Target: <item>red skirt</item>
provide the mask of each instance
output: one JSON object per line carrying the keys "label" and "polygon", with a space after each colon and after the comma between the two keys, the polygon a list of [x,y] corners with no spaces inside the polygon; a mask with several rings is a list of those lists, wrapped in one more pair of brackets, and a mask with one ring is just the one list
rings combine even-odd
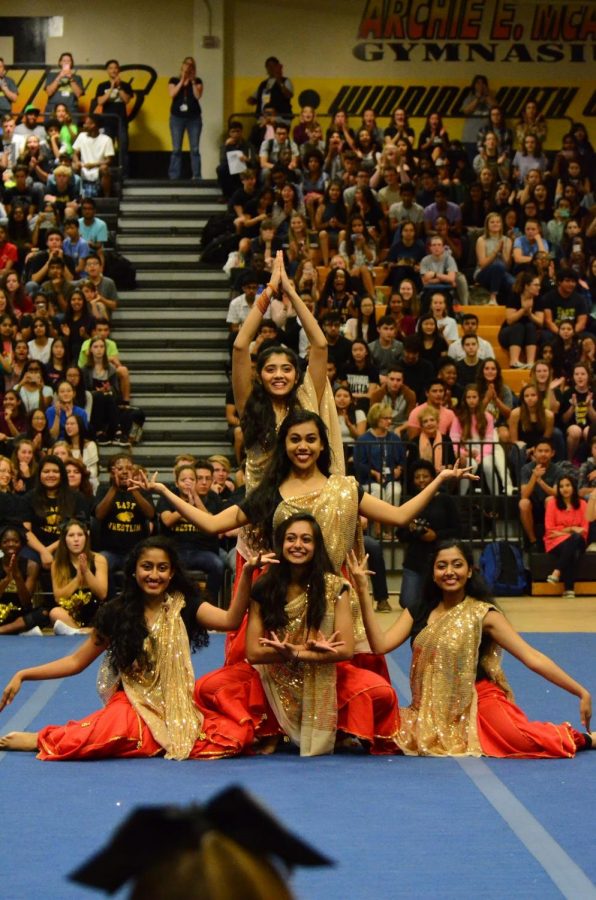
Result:
{"label": "red skirt", "polygon": [[530,721],[522,710],[509,700],[501,688],[489,680],[480,680],[476,685],[478,700],[478,734],[483,753],[488,757],[511,758],[554,758],[573,757],[577,751],[586,748],[584,735],[566,723],[558,725],[546,722]]}
{"label": "red skirt", "polygon": [[[150,757],[164,754],[164,749],[154,738],[148,727],[130,703],[124,691],[118,690],[104,707],[79,721],[71,721],[62,726],[48,725],[38,732],[38,758],[49,761],[118,758]],[[220,722],[213,713],[206,713],[204,724],[205,737],[196,741],[189,758],[216,758],[236,755],[241,751],[247,739],[246,730],[232,726],[227,722]]]}
{"label": "red skirt", "polygon": [[[372,754],[397,753],[395,736],[399,723],[397,697],[391,685],[382,677],[367,669],[362,669],[347,661],[336,665],[337,675],[338,730],[368,742]],[[268,702],[257,670],[246,662],[238,662],[232,666],[228,665],[204,676],[197,682],[196,701],[200,708],[208,711],[241,727],[249,726],[252,733],[244,751],[250,753],[255,742],[261,738],[284,734]]]}

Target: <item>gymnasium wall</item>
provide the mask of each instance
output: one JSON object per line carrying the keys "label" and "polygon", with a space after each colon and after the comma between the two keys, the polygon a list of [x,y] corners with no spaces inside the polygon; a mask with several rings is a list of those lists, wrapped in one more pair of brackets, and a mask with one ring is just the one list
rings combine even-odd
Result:
{"label": "gymnasium wall", "polygon": [[584,119],[594,138],[596,109],[596,3],[490,0],[344,0],[340,5],[313,0],[175,0],[131,0],[127,3],[105,0],[97,7],[67,0],[57,4],[27,0],[18,5],[18,16],[0,16],[0,50],[20,88],[19,109],[30,102],[45,103],[44,76],[63,50],[71,51],[86,87],[85,109],[104,73],[103,64],[108,57],[117,57],[139,96],[131,128],[131,149],[157,158],[169,149],[167,81],[178,72],[183,56],[195,55],[199,75],[205,80],[203,150],[205,176],[212,176],[225,119],[233,112],[252,122],[247,98],[264,76],[264,59],[269,55],[278,55],[299,96],[313,100],[323,123],[340,106],[356,118],[367,105],[375,107],[382,125],[398,104],[409,110],[415,129],[420,130],[425,112],[435,108],[444,115],[451,136],[459,137],[462,121],[458,115],[462,97],[474,74],[483,73],[512,118],[529,98],[536,99],[550,121],[548,146],[556,146],[571,120]]}

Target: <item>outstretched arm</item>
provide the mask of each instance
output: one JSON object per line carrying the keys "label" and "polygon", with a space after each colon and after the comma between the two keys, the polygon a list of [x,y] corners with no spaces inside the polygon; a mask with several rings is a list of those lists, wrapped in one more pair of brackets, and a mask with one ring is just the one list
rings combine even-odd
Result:
{"label": "outstretched arm", "polygon": [[360,513],[368,518],[383,524],[402,527],[408,524],[421,513],[443,483],[452,479],[459,479],[477,480],[480,478],[472,474],[472,467],[462,466],[458,460],[453,468],[442,470],[429,485],[401,506],[396,507],[384,501],[369,494],[364,494],[359,506]]}
{"label": "outstretched arm", "polygon": [[136,490],[140,489],[158,493],[166,498],[184,518],[196,525],[203,531],[209,534],[221,534],[239,527],[248,523],[248,519],[240,508],[236,505],[227,508],[216,515],[212,515],[206,511],[196,507],[168,489],[166,485],[157,481],[157,471],[150,480],[144,473],[140,472],[129,482],[129,490]]}
{"label": "outstretched arm", "polygon": [[84,643],[73,653],[48,663],[18,671],[12,678],[6,687],[0,699],[0,711],[12,702],[19,690],[23,681],[31,681],[63,678],[77,674],[86,668],[106,649],[106,645],[98,637],[96,632],[92,632]]}
{"label": "outstretched arm", "polygon": [[239,330],[234,342],[232,354],[232,383],[235,405],[240,417],[243,415],[245,406],[252,389],[252,376],[250,354],[250,344],[254,340],[259,326],[266,312],[273,294],[277,292],[281,277],[279,260],[275,259],[270,281],[253,304],[252,308]]}
{"label": "outstretched arm", "polygon": [[368,559],[368,553],[360,564],[355,554],[352,550],[348,556],[349,569],[360,604],[366,633],[372,652],[385,654],[402,645],[408,638],[412,630],[413,622],[411,615],[408,610],[404,610],[397,621],[386,631],[382,630],[375,615],[368,587],[368,576],[373,573],[367,569]]}
{"label": "outstretched arm", "polygon": [[255,556],[245,562],[236,592],[227,610],[217,607],[210,603],[202,603],[197,612],[197,622],[207,628],[222,631],[230,631],[239,627],[250,602],[250,596],[253,574],[255,570],[265,566],[278,564],[278,558],[272,553]]}
{"label": "outstretched arm", "polygon": [[527,667],[552,683],[574,695],[580,699],[580,719],[585,728],[589,731],[592,709],[591,697],[590,692],[568,674],[550,658],[527,643],[515,630],[500,611],[492,610],[485,616],[483,624],[483,632],[488,635],[500,646],[509,652]]}
{"label": "outstretched arm", "polygon": [[308,369],[314,385],[319,403],[322,397],[327,380],[327,370],[328,348],[327,341],[317,321],[295,290],[294,286],[288,277],[283,264],[283,251],[278,251],[277,257],[280,263],[282,288],[289,298],[301,323],[310,346]]}

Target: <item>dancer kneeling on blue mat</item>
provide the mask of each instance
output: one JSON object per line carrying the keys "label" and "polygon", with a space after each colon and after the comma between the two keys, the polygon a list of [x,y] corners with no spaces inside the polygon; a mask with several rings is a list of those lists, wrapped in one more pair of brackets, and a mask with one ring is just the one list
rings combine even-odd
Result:
{"label": "dancer kneeling on blue mat", "polygon": [[[357,602],[349,582],[341,575],[335,575],[317,520],[309,513],[296,512],[280,523],[275,530],[274,544],[279,560],[278,568],[270,568],[251,585],[247,578],[240,582],[239,591],[249,592],[252,599],[249,613],[246,646],[248,660],[229,665],[206,675],[197,682],[196,697],[200,706],[241,723],[251,721],[259,752],[273,752],[278,737],[285,736],[298,746],[302,756],[314,756],[333,752],[335,748],[358,738],[365,749],[377,754],[398,752],[395,736],[398,724],[397,699],[393,689],[383,676],[352,663],[355,643],[352,609]],[[252,741],[247,750],[254,749]]]}
{"label": "dancer kneeling on blue mat", "polygon": [[[195,684],[189,645],[205,646],[208,641],[207,628],[224,631],[238,627],[246,610],[248,595],[240,590],[227,612],[203,601],[179,564],[174,546],[164,537],[152,537],[140,542],[127,559],[123,593],[99,607],[92,634],[73,653],[55,661],[16,672],[0,698],[0,711],[12,702],[24,681],[62,678],[80,673],[106,650],[98,677],[98,690],[106,706],[83,720],[60,726],[49,725],[37,732],[13,732],[0,739],[0,750],[39,751],[39,759],[52,760],[158,756],[174,759],[211,758],[234,755],[247,744],[248,725],[237,725],[211,713],[204,714],[195,703]],[[271,555],[249,559],[245,579],[250,580],[255,567],[275,562]]]}
{"label": "dancer kneeling on blue mat", "polygon": [[[547,758],[572,757],[578,751],[596,747],[596,732],[589,732],[591,715],[591,694],[547,656],[533,648],[515,631],[490,597],[487,586],[475,571],[471,554],[460,541],[445,541],[439,545],[431,563],[421,602],[412,616],[407,609],[385,633],[379,628],[368,592],[366,562],[359,564],[354,554],[350,555],[350,568],[360,602],[367,635],[373,652],[386,654],[411,638],[413,652],[410,674],[412,701],[410,707],[401,709],[397,741],[402,752],[407,755]],[[580,699],[580,719],[587,732],[581,733],[566,723],[560,725],[529,721],[521,709],[514,704],[512,693],[501,667],[501,648],[505,649],[530,669]]]}

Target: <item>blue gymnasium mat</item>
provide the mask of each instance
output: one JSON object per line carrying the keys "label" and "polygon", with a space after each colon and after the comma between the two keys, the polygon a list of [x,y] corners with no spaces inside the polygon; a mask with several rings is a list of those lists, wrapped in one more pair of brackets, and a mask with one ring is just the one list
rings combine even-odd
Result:
{"label": "blue gymnasium mat", "polygon": [[[480,895],[491,900],[515,895],[523,898],[596,897],[596,865],[591,820],[596,798],[596,753],[579,755],[575,760],[464,760],[340,756],[305,760],[287,753],[271,757],[177,763],[160,759],[75,763],[41,763],[31,754],[1,754],[3,830],[0,894],[5,900],[31,900],[42,895],[49,900],[100,896],[68,882],[64,876],[102,844],[128,811],[138,804],[203,801],[231,782],[247,786],[289,825],[338,862],[335,868],[296,872],[292,885],[300,898],[471,898]],[[95,690],[95,665],[81,675],[61,682],[27,683],[12,706],[0,716],[0,732],[16,727],[31,729],[85,715],[99,706]],[[507,670],[519,703],[534,718],[577,722],[577,701],[507,658]],[[590,687],[596,655],[596,634],[542,634],[529,636],[531,641]],[[1,640],[0,685],[4,685],[16,668],[53,659],[77,646],[78,638],[14,638]],[[408,702],[404,681],[409,665],[409,648],[402,648],[390,657],[391,672],[402,703]],[[224,638],[214,636],[208,649],[194,656],[196,669],[201,674],[220,665]]]}

